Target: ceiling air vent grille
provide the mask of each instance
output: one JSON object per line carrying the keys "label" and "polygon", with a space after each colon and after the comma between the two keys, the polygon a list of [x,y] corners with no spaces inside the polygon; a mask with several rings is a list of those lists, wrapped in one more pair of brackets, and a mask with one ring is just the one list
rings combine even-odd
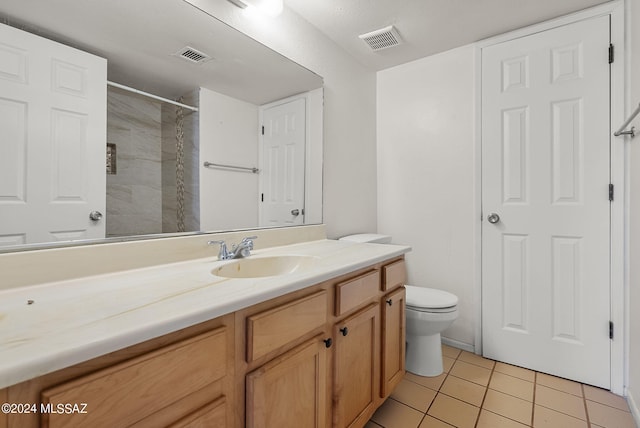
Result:
{"label": "ceiling air vent grille", "polygon": [[186,46],[174,54],[174,55],[192,63],[201,64],[213,58],[206,54],[191,47]]}
{"label": "ceiling air vent grille", "polygon": [[366,42],[374,51],[376,51],[396,46],[402,43],[402,40],[396,29],[392,25],[384,28],[364,34],[358,36],[359,38]]}

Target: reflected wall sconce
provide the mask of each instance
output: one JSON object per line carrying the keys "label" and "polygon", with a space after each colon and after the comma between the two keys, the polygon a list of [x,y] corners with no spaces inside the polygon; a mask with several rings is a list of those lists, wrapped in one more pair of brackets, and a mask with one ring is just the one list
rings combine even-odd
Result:
{"label": "reflected wall sconce", "polygon": [[283,0],[227,0],[231,3],[242,9],[250,8],[258,11],[267,15],[275,17],[282,13],[283,9]]}

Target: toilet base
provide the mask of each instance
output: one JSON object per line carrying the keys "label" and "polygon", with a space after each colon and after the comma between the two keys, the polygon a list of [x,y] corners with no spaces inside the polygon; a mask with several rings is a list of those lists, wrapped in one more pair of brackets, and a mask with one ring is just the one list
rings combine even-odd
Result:
{"label": "toilet base", "polygon": [[443,373],[443,365],[441,339],[440,333],[428,336],[407,336],[406,363],[406,370],[416,375],[429,377],[438,376]]}

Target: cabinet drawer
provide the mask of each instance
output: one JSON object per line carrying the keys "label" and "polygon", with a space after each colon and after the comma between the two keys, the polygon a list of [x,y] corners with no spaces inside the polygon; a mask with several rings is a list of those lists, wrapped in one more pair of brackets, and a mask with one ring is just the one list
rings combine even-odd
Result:
{"label": "cabinet drawer", "polygon": [[193,392],[225,376],[227,372],[227,337],[226,326],[165,347],[158,350],[43,391],[42,402],[55,406],[60,403],[87,403],[86,414],[67,414],[59,413],[42,415],[42,427],[90,426],[100,427],[129,426],[168,406]]}
{"label": "cabinet drawer", "polygon": [[323,290],[306,297],[248,317],[247,322],[247,362],[251,362],[297,339],[323,325],[327,322],[327,292]]}
{"label": "cabinet drawer", "polygon": [[226,427],[226,397],[220,397],[220,398],[194,412],[188,416],[172,424],[168,428],[190,428],[213,427]]}
{"label": "cabinet drawer", "polygon": [[336,316],[342,315],[361,305],[367,300],[376,296],[380,288],[380,282],[379,271],[375,270],[366,273],[348,281],[336,284]]}
{"label": "cabinet drawer", "polygon": [[406,265],[404,260],[400,260],[382,267],[383,277],[383,291],[390,290],[398,286],[405,285],[406,279]]}

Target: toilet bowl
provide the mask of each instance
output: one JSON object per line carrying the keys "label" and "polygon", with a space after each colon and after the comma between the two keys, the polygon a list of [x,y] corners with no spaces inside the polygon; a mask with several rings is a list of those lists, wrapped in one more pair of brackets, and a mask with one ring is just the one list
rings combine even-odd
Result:
{"label": "toilet bowl", "polygon": [[[422,376],[439,376],[443,371],[443,365],[441,339],[441,332],[448,328],[458,317],[458,298],[454,294],[440,290],[410,285],[405,285],[406,291],[406,371]],[[355,242],[382,243],[386,244],[391,242],[391,237],[387,235],[369,234],[359,234],[342,237],[340,240]]]}
{"label": "toilet bowl", "polygon": [[448,328],[458,317],[457,304],[459,299],[453,294],[440,290],[409,285],[405,285],[406,291],[406,340],[407,344],[406,355],[406,371],[422,376],[439,376],[443,371],[443,366],[441,340],[441,332]]}

